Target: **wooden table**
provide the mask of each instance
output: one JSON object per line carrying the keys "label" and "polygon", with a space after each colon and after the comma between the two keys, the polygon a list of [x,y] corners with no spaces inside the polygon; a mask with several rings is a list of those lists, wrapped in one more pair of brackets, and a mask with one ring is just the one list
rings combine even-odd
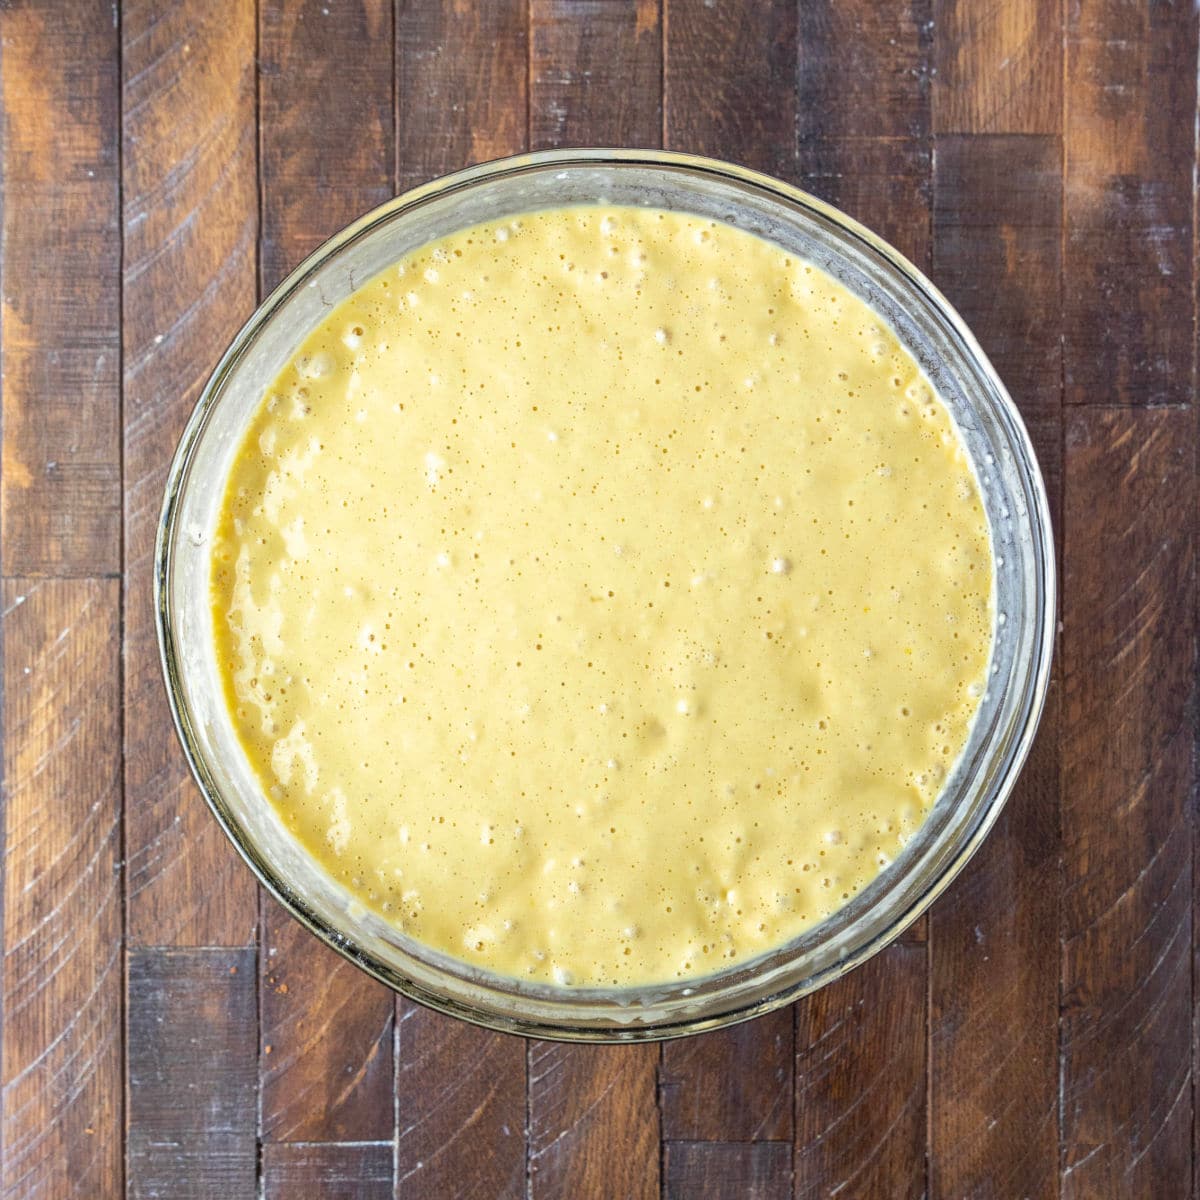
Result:
{"label": "wooden table", "polygon": [[[2,289],[3,844],[3,1196],[346,1197],[1183,1197],[1193,1194],[1196,697],[1195,138],[1197,27],[1194,5],[1096,0],[768,0],[403,0],[128,3],[8,1],[0,15],[4,115]],[[166,715],[149,597],[152,545],[168,459],[203,382],[232,333],[292,264],[345,221],[408,186],[482,158],[569,144],[663,145],[726,157],[791,179],[872,225],[930,274],[972,324],[1026,416],[1046,475],[1058,531],[1064,601],[1054,681],[1036,750],[1000,823],[960,881],[908,935],[836,986],[780,1012],[721,1034],[655,1047],[577,1048],[488,1034],[398,1000],[326,950],[258,891],[192,787]]]}

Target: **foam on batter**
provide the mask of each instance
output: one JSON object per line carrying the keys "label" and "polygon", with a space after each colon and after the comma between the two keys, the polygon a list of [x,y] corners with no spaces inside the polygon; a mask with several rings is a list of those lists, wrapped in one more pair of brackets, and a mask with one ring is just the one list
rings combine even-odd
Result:
{"label": "foam on batter", "polygon": [[766,951],[830,914],[888,865],[924,819],[965,742],[985,680],[994,624],[991,537],[972,466],[944,406],[881,318],[820,269],[727,224],[654,210],[578,206],[468,229],[410,255],[332,310],[266,394],[230,474],[212,562],[215,636],[237,729],[269,798],[306,847],[362,901],[426,944],[501,973],[567,985],[639,984],[699,976]]}

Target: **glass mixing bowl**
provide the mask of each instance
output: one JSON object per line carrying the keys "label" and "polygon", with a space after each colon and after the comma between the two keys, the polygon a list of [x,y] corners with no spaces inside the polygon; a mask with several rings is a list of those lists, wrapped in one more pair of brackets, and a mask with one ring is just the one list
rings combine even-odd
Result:
{"label": "glass mixing bowl", "polygon": [[[586,1041],[637,1041],[703,1031],[761,1014],[831,982],[888,944],[943,892],[992,827],[1030,749],[1048,685],[1055,619],[1053,545],[1045,490],[1024,425],[999,379],[965,324],[931,283],[891,247],[829,205],[772,178],[722,162],[656,151],[572,150],[529,155],[478,166],[419,187],[362,217],[307,258],[254,313],[218,364],[186,427],[169,473],[156,550],[155,596],[162,662],[174,720],[192,770],[216,818],[264,886],[320,939],[385,984],[433,1008],[494,1028],[542,1037]],[[229,468],[253,411],[307,333],[348,294],[408,251],[466,226],[542,208],[596,202],[682,210],[720,220],[763,236],[829,272],[888,320],[949,407],[975,463],[994,543],[997,622],[990,681],[966,748],[923,826],[891,866],[831,917],[774,951],[705,977],[652,987],[558,988],[488,973],[418,943],[354,900],[294,839],[264,796],[230,722],[215,654],[210,603],[210,544]]]}

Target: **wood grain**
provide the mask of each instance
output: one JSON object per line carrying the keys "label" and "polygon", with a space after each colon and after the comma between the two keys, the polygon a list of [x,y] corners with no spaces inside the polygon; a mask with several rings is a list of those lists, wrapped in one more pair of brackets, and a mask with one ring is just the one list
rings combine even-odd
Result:
{"label": "wood grain", "polygon": [[[393,1138],[393,994],[320,942],[276,903],[264,897],[260,1009],[262,1057],[260,1063],[260,1129],[262,1141],[353,1142]],[[292,1163],[292,1175],[299,1171],[299,1162]]]}
{"label": "wood grain", "polygon": [[528,32],[525,0],[492,0],[485,4],[459,2],[431,4],[418,0],[398,0],[396,34],[397,164],[399,185],[403,190],[453,169],[522,151],[528,145]]}
{"label": "wood grain", "polygon": [[996,827],[949,893],[932,910],[930,949],[930,1193],[935,1196],[1057,1197],[1059,1169],[1058,1097],[1059,833],[1059,686],[1053,686],[1034,749]]}
{"label": "wood grain", "polygon": [[425,1197],[452,1196],[459,1200],[524,1200],[526,1193],[526,1098],[525,1043],[516,1037],[485,1031],[403,1000],[398,1014],[396,1054],[397,1166],[396,1200],[421,1200]]}
{"label": "wood grain", "polygon": [[[894,5],[876,5],[867,0],[816,0],[799,6],[798,44],[799,92],[797,127],[801,144],[839,143],[846,152],[857,139],[901,139],[918,144],[930,135],[930,77],[932,73],[932,0],[906,0]],[[852,166],[847,155],[844,166]]]}
{"label": "wood grain", "polygon": [[331,1145],[316,1143],[268,1143],[262,1147],[262,1200],[393,1200],[393,1143],[385,1142]]}
{"label": "wood grain", "polygon": [[364,0],[354,5],[333,5],[317,0],[261,0],[259,18],[259,177],[261,193],[260,285],[264,295],[321,242],[362,213],[390,198],[394,190],[393,33],[391,0]]}
{"label": "wood grain", "polygon": [[664,1196],[668,1200],[789,1200],[792,1195],[792,1146],[790,1142],[721,1143],[701,1142],[671,1142],[664,1148],[665,1176]]}
{"label": "wood grain", "polygon": [[1084,4],[1067,4],[1065,163],[1064,329],[1066,398],[1069,403],[1112,404],[1186,403],[1192,396],[1193,300],[1192,225],[1195,148],[1197,12],[1193,3],[1128,5],[1115,0]]}
{"label": "wood grain", "polygon": [[975,333],[1020,410],[1027,425],[1045,478],[1056,528],[1061,511],[1062,461],[1061,224],[1061,145],[1056,137],[939,137],[936,145],[934,217],[934,278]]}
{"label": "wood grain", "polygon": [[936,133],[1023,134],[1058,134],[1062,126],[1062,21],[1060,0],[934,0],[933,24],[936,31],[936,72],[933,93],[933,126]]}
{"label": "wood grain", "polygon": [[3,190],[0,272],[4,281],[0,342],[3,349],[4,436],[0,486],[0,567],[6,575],[110,575],[120,570],[120,411],[118,85],[116,38],[109,6],[85,2],[56,10],[44,4],[21,2],[4,6],[0,47],[0,79],[5,117],[0,166]]}
{"label": "wood grain", "polygon": [[800,144],[801,186],[866,225],[921,269],[928,272],[930,263],[931,233],[930,224],[932,156],[931,142],[888,138],[863,138],[844,143],[815,142]]}
{"label": "wood grain", "polygon": [[792,181],[797,175],[796,140],[797,6],[784,0],[768,0],[748,7],[729,0],[664,0],[664,143],[668,148],[727,159]]}
{"label": "wood grain", "polygon": [[529,1044],[529,1200],[570,1196],[621,1197],[631,1200],[656,1200],[660,1193],[660,1125],[655,1103],[655,1079],[659,1055],[656,1045],[584,1046],[535,1041]]}
{"label": "wood grain", "polygon": [[1196,646],[1193,603],[1195,580],[1195,411],[1070,410],[1066,425],[1063,790],[1064,863],[1061,1050],[1063,1197],[1188,1194],[1191,1184],[1190,1044],[1193,1015],[1190,949],[1195,768]]}
{"label": "wood grain", "polygon": [[924,1195],[926,1186],[925,1139],[926,1115],[926,946],[895,943],[837,983],[796,1004],[796,1054],[795,1195],[799,1198],[838,1196],[878,1196],[896,1200]]}
{"label": "wood grain", "polygon": [[118,1195],[122,1187],[121,955],[119,689],[119,583],[115,580],[6,580],[0,591],[0,638],[3,648],[3,825],[5,852],[3,911],[2,1062],[0,1104],[0,1194],[13,1200]]}
{"label": "wood grain", "polygon": [[256,1043],[255,952],[247,949],[185,950],[152,948],[132,950],[128,956],[127,1060],[128,1082],[127,1195],[136,1200],[165,1197],[175,1200],[250,1196],[256,1194]]}
{"label": "wood grain", "polygon": [[[392,196],[394,174],[392,5],[378,0],[337,7],[317,0],[264,0],[259,11],[259,185],[261,200],[260,284],[264,294],[322,241],[363,212]],[[393,1138],[393,993],[326,948],[275,903],[262,898],[260,1133],[263,1141],[358,1142]],[[303,1193],[324,1192],[328,1171],[356,1152],[328,1146],[319,1153],[273,1158],[289,1185]]]}
{"label": "wood grain", "polygon": [[[934,1195],[1055,1196],[1058,1188],[1057,1063],[1059,884],[1059,691],[1050,697],[1035,751],[997,826],[957,884],[931,912],[930,1188]],[[978,336],[1026,419],[1045,478],[1056,528],[1061,529],[1061,345],[1060,341],[1061,143],[1055,136],[939,136],[935,150],[934,276]]]}
{"label": "wood grain", "polygon": [[787,1008],[725,1030],[663,1044],[660,1095],[664,1140],[747,1142],[765,1140],[790,1141],[792,1134],[793,1018]]}
{"label": "wood grain", "polygon": [[131,943],[147,945],[244,945],[254,937],[257,909],[253,881],[191,784],[166,708],[155,633],[151,589],[153,547],[168,464],[186,418],[222,351],[255,304],[256,182],[254,72],[255,33],[252,7],[191,0],[164,8],[148,0],[129,0],[122,10],[124,263],[123,308],[125,459],[125,758],[128,932]]}
{"label": "wood grain", "polygon": [[[931,69],[930,0],[909,0],[901,4],[878,5],[866,0],[846,3],[822,2],[799,5],[799,159],[802,185],[872,228],[924,270],[929,266],[931,158],[929,84]],[[845,95],[845,103],[829,104],[829,95]]]}
{"label": "wood grain", "polygon": [[530,0],[530,148],[537,149],[571,146],[613,146],[658,147],[662,145],[662,37],[658,0]]}

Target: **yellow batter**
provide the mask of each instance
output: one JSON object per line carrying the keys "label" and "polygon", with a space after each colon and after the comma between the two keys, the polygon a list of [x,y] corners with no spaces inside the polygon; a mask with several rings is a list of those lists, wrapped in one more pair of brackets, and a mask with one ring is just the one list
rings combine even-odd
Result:
{"label": "yellow batter", "polygon": [[888,864],[922,821],[965,742],[985,677],[993,630],[991,538],[972,467],[945,409],[880,317],[819,269],[730,226],[654,210],[578,206],[469,229],[423,249],[368,283],[329,315],[270,389],[232,469],[214,550],[213,596],[216,645],[243,746],[288,827],[349,890],[423,943],[500,973],[568,985],[640,984],[703,975],[771,949],[832,912]]}

